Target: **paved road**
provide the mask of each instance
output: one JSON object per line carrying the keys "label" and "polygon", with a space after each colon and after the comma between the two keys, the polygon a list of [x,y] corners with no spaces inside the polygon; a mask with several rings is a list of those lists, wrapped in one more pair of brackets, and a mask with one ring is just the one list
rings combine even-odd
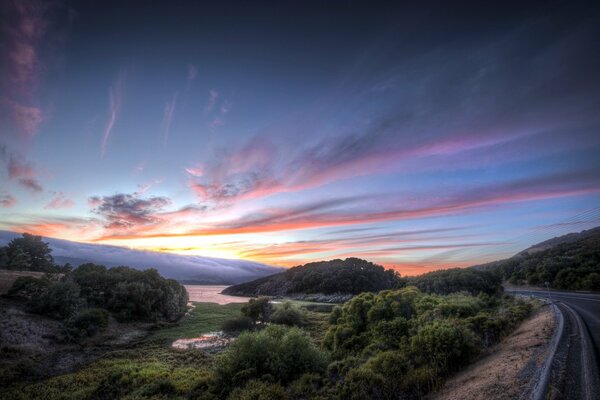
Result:
{"label": "paved road", "polygon": [[[540,298],[551,299],[558,307],[564,317],[565,325],[553,374],[559,382],[555,381],[551,385],[557,393],[559,398],[570,399],[600,399],[600,298],[600,294],[558,291],[517,290],[505,289],[509,293],[533,296]],[[560,375],[557,370],[563,370]]]}

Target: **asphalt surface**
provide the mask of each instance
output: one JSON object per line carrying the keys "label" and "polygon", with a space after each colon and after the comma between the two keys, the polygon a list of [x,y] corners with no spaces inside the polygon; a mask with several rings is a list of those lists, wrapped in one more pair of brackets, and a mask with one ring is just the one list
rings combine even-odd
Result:
{"label": "asphalt surface", "polygon": [[526,295],[549,300],[557,305],[564,318],[564,331],[553,364],[551,390],[553,394],[550,398],[561,399],[580,399],[587,400],[600,399],[600,305],[600,294],[575,292],[556,291],[518,290],[507,289],[506,292],[515,294]]}

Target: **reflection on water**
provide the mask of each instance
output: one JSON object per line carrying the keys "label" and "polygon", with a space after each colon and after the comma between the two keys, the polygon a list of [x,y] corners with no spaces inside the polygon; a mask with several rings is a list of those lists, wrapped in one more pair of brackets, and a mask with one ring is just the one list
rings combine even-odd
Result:
{"label": "reflection on water", "polygon": [[221,291],[229,286],[217,285],[184,285],[187,291],[191,302],[210,302],[219,304],[240,303],[248,302],[249,298],[245,297],[231,296],[220,294]]}
{"label": "reflection on water", "polygon": [[233,339],[233,338],[226,336],[221,332],[211,332],[196,338],[184,339],[179,339],[172,343],[172,348],[183,349],[203,349],[205,350],[222,348],[229,344]]}

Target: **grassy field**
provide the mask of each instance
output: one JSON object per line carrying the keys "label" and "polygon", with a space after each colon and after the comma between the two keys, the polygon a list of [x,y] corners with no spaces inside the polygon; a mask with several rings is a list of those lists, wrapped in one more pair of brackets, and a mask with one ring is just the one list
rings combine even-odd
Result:
{"label": "grassy field", "polygon": [[193,338],[209,332],[220,330],[222,323],[226,320],[239,316],[243,303],[232,303],[225,305],[221,305],[214,303],[193,303],[194,307],[177,326],[172,327],[160,330],[151,335],[150,339],[157,340],[162,339],[172,341],[182,338]]}

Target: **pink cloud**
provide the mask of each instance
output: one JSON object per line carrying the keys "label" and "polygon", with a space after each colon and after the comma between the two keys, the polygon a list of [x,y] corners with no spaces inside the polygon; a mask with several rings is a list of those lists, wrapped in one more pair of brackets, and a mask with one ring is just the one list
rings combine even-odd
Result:
{"label": "pink cloud", "polygon": [[30,162],[20,155],[15,153],[10,153],[3,147],[1,154],[2,158],[7,159],[7,170],[9,178],[17,182],[26,188],[34,192],[42,192],[43,188],[37,179],[39,173]]}
{"label": "pink cloud", "polygon": [[65,197],[64,193],[60,192],[56,193],[55,197],[43,208],[48,209],[60,209],[71,208],[75,205],[74,201],[70,199]]}
{"label": "pink cloud", "polygon": [[49,33],[49,23],[46,18],[49,9],[55,8],[61,4],[32,0],[24,0],[20,1],[8,2],[2,10],[7,22],[3,30],[6,39],[4,43],[4,60],[5,68],[1,78],[3,91],[2,104],[7,110],[17,133],[28,138],[37,133],[39,126],[43,119],[43,112],[35,103],[34,93],[39,85],[40,73],[44,68],[40,54],[40,48],[43,40]]}
{"label": "pink cloud", "polygon": [[9,195],[1,195],[0,198],[0,207],[7,208],[9,208],[15,205],[16,204],[16,200],[13,196]]}
{"label": "pink cloud", "polygon": [[201,177],[204,173],[202,166],[197,165],[199,166],[184,168],[184,169],[187,173],[195,177]]}
{"label": "pink cloud", "polygon": [[[392,206],[370,204],[364,207],[366,211],[357,210],[356,206],[362,202],[362,198],[336,199],[289,209],[267,209],[259,213],[253,213],[230,221],[199,229],[192,229],[183,233],[158,233],[157,237],[201,235],[202,236],[236,234],[249,234],[341,226],[357,225],[371,223],[464,214],[516,203],[583,195],[600,192],[600,180],[595,171],[576,171],[576,172],[533,177],[521,180],[473,188],[452,194],[448,194],[439,200],[424,193],[423,200],[415,206],[398,206],[391,202]],[[205,196],[213,189],[203,186],[199,186],[194,189]],[[355,206],[351,213],[337,208],[350,204]],[[228,194],[219,194],[225,198]],[[144,237],[143,232],[138,233]]]}

